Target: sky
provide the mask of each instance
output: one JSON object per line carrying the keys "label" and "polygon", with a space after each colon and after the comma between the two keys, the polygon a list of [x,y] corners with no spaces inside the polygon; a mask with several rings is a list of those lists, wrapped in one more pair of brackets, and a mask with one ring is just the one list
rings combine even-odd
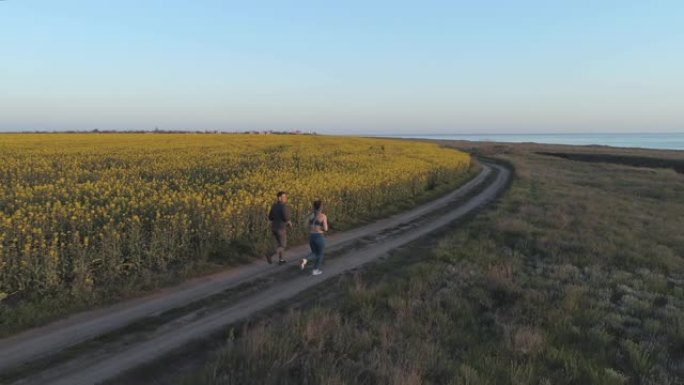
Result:
{"label": "sky", "polygon": [[682,1],[581,0],[457,1],[346,1],[6,0],[0,2],[0,131],[113,129],[128,130],[298,130],[337,134],[628,132],[684,132],[684,5]]}

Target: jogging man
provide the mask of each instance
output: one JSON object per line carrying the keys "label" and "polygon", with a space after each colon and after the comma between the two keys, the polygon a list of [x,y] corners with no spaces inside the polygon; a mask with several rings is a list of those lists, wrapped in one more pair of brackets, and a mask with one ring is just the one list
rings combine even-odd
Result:
{"label": "jogging man", "polygon": [[271,207],[268,217],[271,223],[271,227],[272,233],[277,243],[276,253],[272,256],[267,256],[268,263],[271,264],[276,255],[280,265],[286,262],[284,255],[284,253],[287,243],[286,226],[292,227],[289,207],[286,204],[288,198],[286,192],[281,191],[277,193],[277,201]]}

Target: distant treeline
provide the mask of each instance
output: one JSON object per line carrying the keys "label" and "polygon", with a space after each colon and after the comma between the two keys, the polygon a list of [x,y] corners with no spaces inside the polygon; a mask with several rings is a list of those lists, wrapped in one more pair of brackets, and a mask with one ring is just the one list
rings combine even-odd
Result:
{"label": "distant treeline", "polygon": [[306,132],[298,130],[292,131],[274,131],[270,130],[264,131],[251,130],[243,131],[231,131],[209,130],[164,130],[160,129],[148,130],[106,130],[95,129],[91,130],[73,130],[51,131],[31,131],[9,132],[7,133],[45,134],[78,134],[97,133],[120,134],[205,134],[243,134],[266,135],[319,135],[314,131]]}
{"label": "distant treeline", "polygon": [[538,154],[543,155],[558,157],[565,159],[588,162],[598,162],[619,164],[636,167],[657,168],[669,168],[673,169],[678,173],[684,174],[684,160],[656,158],[640,156],[630,156],[607,154],[577,153],[545,152],[537,152]]}

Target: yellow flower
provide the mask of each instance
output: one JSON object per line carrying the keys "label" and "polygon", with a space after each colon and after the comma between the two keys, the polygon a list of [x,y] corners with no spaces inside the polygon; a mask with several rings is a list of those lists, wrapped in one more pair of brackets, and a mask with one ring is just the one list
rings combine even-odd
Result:
{"label": "yellow flower", "polygon": [[[321,136],[129,134],[96,135],[84,134],[56,134],[52,135],[6,134],[3,139],[0,163],[0,260],[9,247],[1,248],[6,239],[12,239],[14,250],[21,245],[21,261],[4,259],[0,272],[0,280],[10,275],[17,286],[30,287],[37,273],[52,277],[75,266],[92,266],[86,259],[107,233],[114,246],[106,255],[119,256],[122,264],[131,249],[151,250],[136,267],[165,265],[153,258],[195,258],[197,245],[221,243],[238,239],[255,239],[264,228],[264,215],[278,190],[290,192],[290,203],[297,214],[305,214],[314,198],[324,198],[329,215],[340,223],[374,211],[393,200],[410,199],[465,172],[471,164],[467,154],[430,144],[395,140]],[[52,265],[42,265],[41,248],[49,250]],[[140,234],[128,245],[126,229],[136,228]]]}

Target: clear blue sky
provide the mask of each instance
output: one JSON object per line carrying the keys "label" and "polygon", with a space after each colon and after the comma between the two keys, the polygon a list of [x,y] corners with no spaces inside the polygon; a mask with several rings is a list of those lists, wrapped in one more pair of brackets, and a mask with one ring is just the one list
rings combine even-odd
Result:
{"label": "clear blue sky", "polygon": [[579,0],[565,1],[301,1],[49,0],[0,0],[0,131],[30,130],[99,129],[299,129],[330,133],[456,133],[629,131],[646,132],[684,131],[684,1]]}

